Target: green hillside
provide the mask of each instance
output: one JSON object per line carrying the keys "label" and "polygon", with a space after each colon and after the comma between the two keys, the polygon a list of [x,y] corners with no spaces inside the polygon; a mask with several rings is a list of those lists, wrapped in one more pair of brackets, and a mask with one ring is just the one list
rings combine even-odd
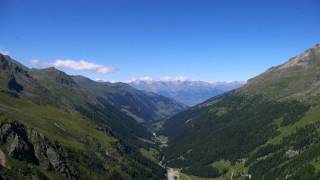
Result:
{"label": "green hillside", "polygon": [[[186,108],[186,106],[182,104],[162,96],[147,92],[139,91],[126,84],[122,83],[97,82],[82,76],[70,76],[54,68],[48,68],[46,69],[32,69],[30,72],[31,76],[38,80],[44,86],[61,97],[62,102],[67,102],[62,98],[68,98],[78,104],[88,102],[88,101],[98,103],[98,101],[104,101],[130,116],[138,122],[147,122],[145,123],[156,121],[170,116]],[[81,102],[84,97],[86,100]],[[64,95],[62,97],[58,94]]]}
{"label": "green hillside", "polygon": [[[140,151],[158,148],[150,140],[153,135],[133,118],[125,113],[98,93],[109,86],[102,86],[97,92],[93,92],[94,87],[90,90],[80,86],[75,78],[53,68],[42,70],[31,70],[13,60],[8,56],[0,55],[0,173],[1,177],[8,179],[128,179],[165,179],[165,170],[157,164],[144,156]],[[170,101],[171,105],[182,107]],[[139,102],[134,105],[140,107]],[[145,109],[146,112],[154,109]],[[149,97],[141,95],[144,99]],[[119,88],[119,92],[125,91]],[[117,87],[113,87],[115,92]],[[103,93],[108,94],[107,90]]]}
{"label": "green hillside", "polygon": [[85,90],[93,93],[99,95],[99,97],[108,102],[128,115],[135,119],[136,121],[150,123],[173,115],[187,108],[187,106],[168,98],[149,92],[140,91],[135,89],[127,84],[123,83],[96,82],[81,76],[73,76],[72,78]]}
{"label": "green hillside", "polygon": [[184,112],[180,113],[165,122],[163,133],[170,138],[165,153],[166,163],[171,167],[181,168],[184,173],[200,177],[227,179],[243,179],[251,177],[251,179],[320,179],[319,163],[320,155],[320,133],[320,97],[320,45],[316,45],[298,56],[291,58],[288,62],[270,69],[264,73],[248,81],[244,87],[209,100]]}

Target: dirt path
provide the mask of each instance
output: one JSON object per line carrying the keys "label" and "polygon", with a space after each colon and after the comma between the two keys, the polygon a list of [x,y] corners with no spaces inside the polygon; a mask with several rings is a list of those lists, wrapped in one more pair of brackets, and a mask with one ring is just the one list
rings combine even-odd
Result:
{"label": "dirt path", "polygon": [[179,171],[175,169],[171,168],[168,168],[167,171],[167,176],[168,180],[180,180],[179,175]]}

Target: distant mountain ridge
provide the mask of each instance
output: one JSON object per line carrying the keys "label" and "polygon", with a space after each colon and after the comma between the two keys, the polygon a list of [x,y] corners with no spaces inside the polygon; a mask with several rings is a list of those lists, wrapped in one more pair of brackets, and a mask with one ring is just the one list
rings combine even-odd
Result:
{"label": "distant mountain ridge", "polygon": [[241,87],[245,83],[241,81],[225,82],[216,82],[212,83],[203,81],[183,80],[170,80],[172,81],[167,80],[161,81],[163,80],[135,80],[128,83],[138,89],[142,90],[156,93],[167,97],[183,103],[189,106],[192,106],[200,103],[210,98],[224,93],[225,92]]}

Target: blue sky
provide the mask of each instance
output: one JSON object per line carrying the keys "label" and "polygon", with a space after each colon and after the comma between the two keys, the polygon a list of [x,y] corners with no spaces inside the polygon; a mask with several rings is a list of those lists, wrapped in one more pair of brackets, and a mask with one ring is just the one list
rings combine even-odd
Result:
{"label": "blue sky", "polygon": [[[14,58],[29,66],[44,66],[52,65],[58,61],[70,63],[58,66],[70,74],[81,74],[94,79],[100,79],[121,81],[144,76],[159,78],[165,76],[175,77],[182,76],[188,78],[209,81],[221,81],[246,80],[264,71],[268,68],[282,63],[291,57],[320,42],[320,1],[314,0],[267,0],[263,1],[251,0],[118,0],[51,0],[0,0],[0,51],[7,51]],[[70,66],[80,66],[77,71]],[[36,59],[33,65],[29,61]],[[82,59],[86,63],[78,64]]]}

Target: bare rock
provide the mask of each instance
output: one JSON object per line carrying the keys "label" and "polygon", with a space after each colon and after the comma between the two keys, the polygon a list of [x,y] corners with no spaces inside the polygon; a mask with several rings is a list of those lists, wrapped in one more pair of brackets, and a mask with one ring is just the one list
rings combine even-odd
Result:
{"label": "bare rock", "polygon": [[33,145],[26,141],[17,134],[16,135],[13,141],[9,147],[8,152],[10,156],[15,158],[16,159],[30,163],[37,164],[38,164],[38,159],[35,157],[34,152]]}
{"label": "bare rock", "polygon": [[[0,144],[8,144],[8,154],[12,157],[21,161],[38,165],[42,168],[49,171],[54,171],[70,179],[77,179],[78,177],[76,169],[70,164],[66,160],[65,156],[66,154],[62,147],[58,142],[52,141],[47,138],[42,134],[34,130],[35,129],[25,127],[23,124],[16,122],[4,122],[0,124]],[[2,156],[0,151],[0,165],[5,164],[5,156],[6,155]]]}
{"label": "bare rock", "polygon": [[6,156],[2,150],[0,148],[0,166],[2,167],[6,167]]}

